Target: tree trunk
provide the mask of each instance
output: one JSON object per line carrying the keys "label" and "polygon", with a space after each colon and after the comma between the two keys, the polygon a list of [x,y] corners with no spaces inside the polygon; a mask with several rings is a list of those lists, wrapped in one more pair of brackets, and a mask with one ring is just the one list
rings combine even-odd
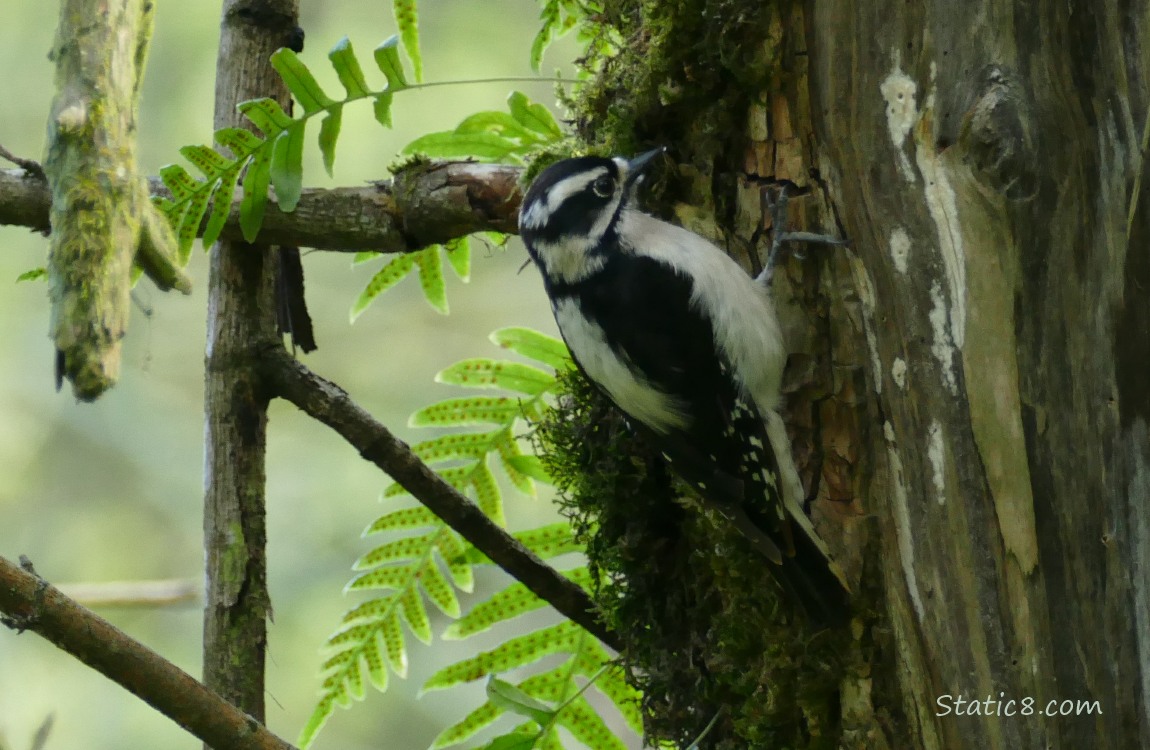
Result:
{"label": "tree trunk", "polygon": [[[877,521],[886,614],[898,659],[898,691],[914,746],[930,748],[1063,748],[1140,746],[1150,734],[1150,382],[1150,309],[1144,299],[1150,280],[1150,207],[1140,194],[1147,119],[1147,8],[1112,4],[932,2],[880,6],[840,1],[813,4],[807,32],[812,128],[810,150],[853,247],[855,284],[866,335],[872,421],[859,444],[877,470],[862,481],[862,505]],[[1071,706],[1062,702],[1098,702],[1091,714],[1042,716]],[[979,701],[980,719],[955,701]]]}
{"label": "tree trunk", "polygon": [[[260,376],[257,358],[262,345],[279,342],[276,319],[276,255],[268,247],[224,240],[211,250],[205,392],[205,543],[207,563],[207,583],[204,628],[204,683],[230,702],[262,721],[264,714],[264,666],[267,618],[271,610],[266,585],[265,465],[268,392]],[[298,0],[225,0],[223,7],[217,78],[215,127],[245,126],[235,108],[240,101],[266,96],[274,96],[286,110],[290,103],[286,90],[269,63],[270,54],[289,41],[297,26]]]}
{"label": "tree trunk", "polygon": [[[847,236],[850,249],[810,249],[781,268],[773,286],[791,351],[786,380],[787,420],[817,522],[858,584],[856,614],[834,697],[802,692],[826,664],[803,653],[814,640],[783,648],[800,664],[796,682],[780,658],[763,665],[733,656],[714,622],[726,614],[719,605],[683,643],[708,643],[707,652],[684,650],[681,665],[659,664],[702,704],[685,720],[697,727],[711,694],[698,681],[722,682],[724,668],[741,680],[720,702],[727,716],[708,740],[717,746],[1004,748],[1139,747],[1150,734],[1150,312],[1150,208],[1139,193],[1147,135],[1149,10],[1112,4],[911,2],[897,5],[836,0],[816,3],[727,3],[720,14],[702,3],[630,5],[603,16],[626,42],[576,109],[584,136],[612,151],[635,151],[652,143],[670,143],[681,171],[661,186],[681,224],[718,239],[754,271],[763,259],[751,240],[764,224],[765,185],[786,179],[811,192],[792,204],[790,228]],[[773,609],[761,623],[763,650],[779,648]],[[717,577],[682,598],[732,584]],[[674,579],[699,572],[698,555]],[[663,722],[658,734],[692,736]],[[755,689],[744,675],[763,666]]]}

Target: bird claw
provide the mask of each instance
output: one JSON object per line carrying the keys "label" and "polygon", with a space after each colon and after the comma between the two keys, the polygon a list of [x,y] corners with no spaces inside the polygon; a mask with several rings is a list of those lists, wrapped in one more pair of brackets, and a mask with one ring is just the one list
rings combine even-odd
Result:
{"label": "bird claw", "polygon": [[[765,211],[769,211],[774,230],[766,264],[762,271],[756,278],[759,283],[769,284],[775,267],[781,258],[784,245],[791,242],[837,246],[844,246],[849,244],[848,240],[815,233],[800,231],[791,232],[784,229],[787,223],[789,201],[793,198],[807,196],[812,190],[808,187],[802,187],[788,180],[771,180],[763,191]],[[805,258],[804,254],[795,253],[800,260]]]}

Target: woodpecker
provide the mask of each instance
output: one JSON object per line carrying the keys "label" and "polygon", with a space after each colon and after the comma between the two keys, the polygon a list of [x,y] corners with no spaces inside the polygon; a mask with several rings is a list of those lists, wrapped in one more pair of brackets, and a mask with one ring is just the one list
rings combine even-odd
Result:
{"label": "woodpecker", "polygon": [[713,244],[696,234],[645,213],[636,206],[635,190],[645,169],[664,151],[658,148],[631,159],[588,156],[563,160],[545,169],[528,188],[519,215],[520,234],[542,277],[558,327],[579,369],[628,417],[628,423],[660,451],[673,471],[763,554],[780,586],[818,621],[840,621],[847,612],[850,591],[803,509],[803,491],[778,407],[786,352],[769,290]]}

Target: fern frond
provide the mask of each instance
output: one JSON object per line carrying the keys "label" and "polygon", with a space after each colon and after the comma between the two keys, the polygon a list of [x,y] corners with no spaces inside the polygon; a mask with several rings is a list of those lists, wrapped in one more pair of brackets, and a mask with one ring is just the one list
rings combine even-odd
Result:
{"label": "fern frond", "polygon": [[542,25],[533,42],[530,53],[530,63],[533,70],[539,71],[542,63],[543,54],[553,41],[569,32],[583,16],[582,4],[577,0],[546,0],[543,4],[540,16]]}
{"label": "fern frond", "polygon": [[[320,698],[299,739],[305,748],[315,737],[336,707],[345,707],[362,698],[368,682],[381,691],[387,688],[388,670],[404,677],[408,661],[404,630],[426,644],[433,637],[425,599],[453,620],[462,614],[456,590],[471,592],[474,584],[473,566],[487,560],[423,506],[392,510],[374,521],[364,532],[364,536],[388,535],[355,562],[356,575],[347,586],[348,591],[372,591],[377,595],[346,612],[339,629],[327,640]],[[538,414],[555,378],[547,372],[526,364],[485,360],[471,360],[443,371],[437,379],[473,388],[511,387],[519,394],[450,399],[416,411],[411,422],[456,428],[482,425],[488,429],[455,431],[416,444],[413,449],[450,484],[473,495],[478,506],[498,524],[505,525],[502,496],[487,457],[496,454],[515,487],[534,494],[533,480],[547,476],[535,470],[517,443],[516,426],[528,415]],[[573,551],[570,529],[563,523],[517,534],[524,543],[546,556]],[[494,333],[495,340],[534,341],[534,347],[522,348],[528,357],[532,351],[555,361],[563,343],[525,329]],[[524,643],[523,653],[534,655],[569,642],[572,624],[565,623]],[[466,633],[478,632],[501,620],[491,607],[469,616]],[[536,606],[534,596],[524,589],[506,599],[515,608]],[[508,665],[508,649],[491,655],[489,669]],[[392,484],[381,493],[387,498],[407,493],[400,484]],[[556,642],[554,634],[567,637]]]}
{"label": "fern frond", "polygon": [[240,128],[225,128],[215,133],[215,141],[231,155],[203,146],[187,146],[180,153],[204,175],[203,180],[192,178],[180,167],[162,169],[161,177],[175,199],[158,203],[179,237],[182,256],[186,256],[209,204],[214,199],[213,213],[204,234],[205,246],[219,237],[240,173],[244,173],[241,209],[241,229],[246,240],[255,241],[265,212],[269,185],[275,188],[279,209],[290,212],[297,205],[303,184],[302,155],[307,122],[313,117],[322,116],[318,141],[326,170],[331,174],[344,104],[361,99],[374,98],[378,120],[390,127],[390,102],[395,91],[408,87],[396,49],[399,41],[393,37],[378,48],[374,54],[388,83],[382,90],[371,90],[348,39],[341,39],[327,56],[347,94],[341,101],[330,97],[296,53],[286,48],[275,51],[270,60],[303,112],[297,119],[288,115],[275,100],[266,98],[242,102],[237,109],[261,132],[260,136]]}

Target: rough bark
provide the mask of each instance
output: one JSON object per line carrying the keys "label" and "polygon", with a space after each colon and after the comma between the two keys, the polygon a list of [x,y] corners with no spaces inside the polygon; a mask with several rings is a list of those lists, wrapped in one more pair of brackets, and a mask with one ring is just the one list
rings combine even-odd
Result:
{"label": "rough bark", "polygon": [[159,220],[136,173],[135,136],[138,94],[152,28],[153,6],[140,0],[93,1],[71,0],[61,3],[60,20],[51,56],[56,64],[56,93],[49,122],[47,156],[44,169],[51,192],[51,234],[48,268],[49,290],[52,306],[51,334],[57,350],[56,366],[57,388],[66,376],[79,399],[94,400],[119,379],[121,341],[127,326],[132,264],[137,259],[162,289],[190,290],[189,283],[173,262],[175,244],[165,222]]}
{"label": "rough bark", "polygon": [[[298,205],[291,214],[271,209],[266,214],[258,237],[261,242],[343,252],[375,251],[389,253],[412,251],[480,231],[515,233],[521,192],[518,182],[523,169],[514,166],[468,162],[418,163],[398,173],[394,179],[359,188],[304,189]],[[43,177],[24,170],[0,170],[0,224],[18,225],[45,232],[49,230],[50,195]],[[243,239],[239,224],[239,198],[238,192],[220,238],[236,241]],[[158,178],[149,179],[150,194],[171,197]]]}
{"label": "rough bark", "polygon": [[[858,447],[876,468],[863,487],[862,503],[877,522],[887,617],[899,664],[889,695],[898,695],[907,720],[905,744],[929,749],[1139,747],[1150,734],[1150,392],[1150,313],[1144,298],[1150,282],[1150,212],[1142,183],[1147,127],[1150,19],[1146,5],[1068,3],[924,2],[882,6],[836,0],[812,4],[807,36],[813,132],[803,134],[854,247],[854,292],[861,301],[870,365],[867,369],[871,423]],[[1100,712],[1044,717],[1051,701],[1096,701]],[[983,718],[954,715],[954,697],[983,702]],[[1006,716],[1007,700],[1019,712],[1029,698],[1036,714]]]}
{"label": "rough bark", "polygon": [[[268,398],[255,360],[261,344],[279,344],[276,322],[276,255],[264,246],[224,240],[211,249],[205,393],[205,511],[204,522],[207,574],[204,628],[204,683],[258,720],[264,718],[264,668],[267,617],[271,611],[266,582],[265,461]],[[287,93],[268,61],[273,51],[286,43],[296,26],[298,0],[226,0],[223,6],[217,73],[215,128],[243,125],[235,107],[242,100],[274,95],[285,108],[289,105]]]}

